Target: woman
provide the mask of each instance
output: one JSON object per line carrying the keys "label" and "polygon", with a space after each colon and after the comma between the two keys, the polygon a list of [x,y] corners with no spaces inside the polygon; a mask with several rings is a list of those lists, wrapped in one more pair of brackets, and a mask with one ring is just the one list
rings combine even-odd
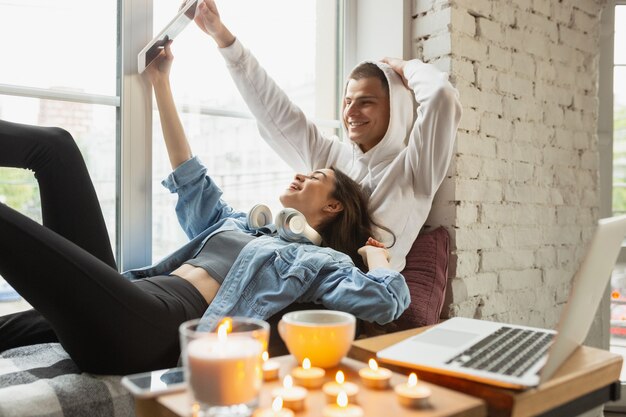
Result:
{"label": "woman", "polygon": [[[409,304],[408,289],[401,275],[389,268],[385,250],[372,240],[357,252],[356,242],[364,242],[372,229],[364,198],[355,182],[337,170],[324,169],[305,175],[299,174],[280,197],[282,205],[301,211],[326,244],[345,251],[353,258],[328,247],[292,242],[248,225],[246,214],[235,210],[220,199],[221,191],[206,173],[206,169],[192,154],[174,105],[169,84],[169,72],[173,58],[169,44],[147,71],[155,91],[170,161],[174,170],[163,184],[178,195],[177,216],[191,241],[153,266],[121,274],[117,272],[98,202],[82,158],[71,136],[61,129],[33,127],[0,121],[0,165],[33,169],[40,186],[44,227],[0,203],[0,273],[36,310],[25,315],[43,316],[39,323],[45,330],[46,324],[83,372],[125,374],[174,366],[179,358],[178,326],[186,320],[202,317],[210,327],[226,314],[266,318],[295,301],[320,303],[328,308],[348,311],[365,320],[383,323],[396,319]],[[0,326],[0,350],[16,345]],[[369,268],[366,274],[358,268],[359,253]],[[21,334],[18,346],[29,334]]]}

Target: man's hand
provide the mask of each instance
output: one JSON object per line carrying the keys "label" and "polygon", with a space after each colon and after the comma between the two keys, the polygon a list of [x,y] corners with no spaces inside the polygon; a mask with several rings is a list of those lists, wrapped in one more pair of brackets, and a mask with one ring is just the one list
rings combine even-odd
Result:
{"label": "man's hand", "polygon": [[145,71],[146,75],[153,86],[156,86],[164,82],[169,81],[169,76],[174,57],[171,48],[172,40],[169,40],[156,58],[148,66]]}
{"label": "man's hand", "polygon": [[221,20],[217,7],[214,0],[201,0],[198,4],[194,20],[198,27],[213,38],[221,49],[231,45],[235,40],[235,38],[225,26]]}
{"label": "man's hand", "polygon": [[404,69],[407,63],[408,62],[397,58],[385,57],[380,61],[388,65],[400,76],[403,81],[404,85],[408,88],[408,82],[404,74]]}

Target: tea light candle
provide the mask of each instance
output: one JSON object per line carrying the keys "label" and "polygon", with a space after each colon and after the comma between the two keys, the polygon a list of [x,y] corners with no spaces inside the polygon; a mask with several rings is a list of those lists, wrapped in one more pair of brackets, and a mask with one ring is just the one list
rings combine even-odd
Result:
{"label": "tea light candle", "polygon": [[264,351],[262,355],[263,362],[262,366],[263,376],[264,381],[269,381],[273,380],[278,379],[278,376],[280,367],[280,363],[273,360],[269,360],[269,356],[267,351]]}
{"label": "tea light candle", "polygon": [[359,375],[364,386],[375,389],[385,389],[389,387],[389,384],[392,373],[389,369],[384,368],[380,368],[377,363],[374,359],[370,359],[368,363],[369,367],[360,369],[359,371]]}
{"label": "tea light candle", "polygon": [[262,345],[257,339],[231,338],[226,336],[226,329],[220,326],[216,337],[204,337],[190,341],[187,347],[189,373],[189,384],[196,400],[204,403],[218,405],[228,405],[246,403],[254,399],[261,388],[260,360]]}
{"label": "tea light candle", "polygon": [[272,391],[272,398],[282,397],[283,406],[295,412],[300,411],[304,408],[304,403],[308,392],[305,388],[297,386],[293,386],[293,380],[291,376],[287,375],[284,379],[282,388],[277,388]]}
{"label": "tea light candle", "polygon": [[302,386],[308,388],[313,388],[313,389],[321,387],[324,379],[325,373],[324,369],[317,367],[312,367],[309,359],[305,358],[303,362],[301,367],[297,367],[292,370],[291,374],[296,385]]}
{"label": "tea light candle", "polygon": [[407,383],[397,385],[394,389],[401,404],[407,407],[417,408],[427,407],[431,394],[431,390],[427,387],[423,385],[419,385],[416,373],[411,373]]}
{"label": "tea light candle", "polygon": [[322,417],[363,417],[364,413],[362,408],[356,405],[350,404],[348,403],[347,394],[341,391],[337,397],[336,403],[327,405],[323,408],[322,413]]}
{"label": "tea light candle", "polygon": [[289,409],[283,408],[283,401],[280,396],[275,398],[272,404],[272,408],[264,408],[258,409],[253,413],[253,417],[294,417],[294,412]]}
{"label": "tea light candle", "polygon": [[340,392],[345,392],[348,398],[348,401],[352,403],[356,402],[356,396],[359,390],[358,386],[355,384],[350,382],[346,382],[344,374],[342,371],[338,371],[336,374],[335,382],[328,382],[323,385],[322,389],[325,394],[328,403],[335,403],[336,399]]}

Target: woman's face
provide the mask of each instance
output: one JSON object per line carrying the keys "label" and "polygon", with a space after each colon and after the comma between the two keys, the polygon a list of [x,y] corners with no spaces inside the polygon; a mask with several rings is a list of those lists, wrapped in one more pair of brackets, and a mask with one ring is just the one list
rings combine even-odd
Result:
{"label": "woman's face", "polygon": [[308,175],[302,174],[296,174],[293,181],[280,197],[281,204],[287,208],[293,208],[303,213],[311,226],[315,228],[315,224],[320,224],[320,220],[326,215],[333,212],[333,207],[340,203],[335,199],[331,197],[335,187],[335,175],[333,169],[321,169],[312,172]]}

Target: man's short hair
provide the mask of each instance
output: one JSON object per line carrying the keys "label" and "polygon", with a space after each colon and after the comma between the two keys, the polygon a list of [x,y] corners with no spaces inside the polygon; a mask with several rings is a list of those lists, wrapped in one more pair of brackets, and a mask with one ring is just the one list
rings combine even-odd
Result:
{"label": "man's short hair", "polygon": [[349,79],[353,79],[357,81],[364,78],[377,78],[380,80],[381,84],[387,95],[389,95],[389,84],[387,78],[384,73],[382,69],[375,64],[371,62],[363,62],[358,65],[353,69],[349,75]]}

